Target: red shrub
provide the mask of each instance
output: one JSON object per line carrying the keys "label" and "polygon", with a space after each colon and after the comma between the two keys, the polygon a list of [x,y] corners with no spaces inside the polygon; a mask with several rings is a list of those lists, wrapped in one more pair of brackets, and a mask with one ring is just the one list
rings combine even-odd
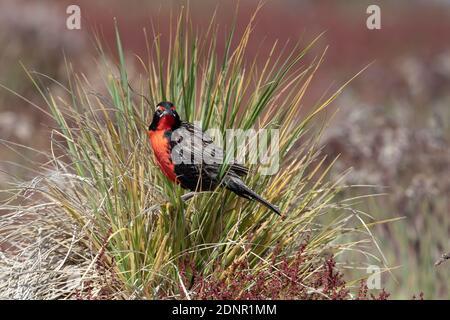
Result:
{"label": "red shrub", "polygon": [[[191,264],[186,263],[180,269],[185,284],[191,284],[188,289],[191,299],[226,300],[226,299],[239,300],[282,299],[312,299],[316,300],[327,299],[339,300],[352,298],[343,276],[336,267],[336,263],[333,257],[326,259],[322,265],[314,265],[305,253],[305,246],[302,246],[297,254],[289,259],[285,257],[278,262],[272,259],[270,268],[264,268],[258,271],[250,267],[248,261],[240,261],[233,263],[231,267],[226,270],[222,267],[216,266],[214,274],[225,274],[226,276],[219,278],[213,275],[206,277],[200,272],[196,272]],[[374,299],[385,300],[390,295],[383,290],[378,296],[369,295],[367,285],[362,281],[356,299]],[[190,281],[185,270],[190,269],[191,274]],[[181,298],[185,298],[183,292]]]}

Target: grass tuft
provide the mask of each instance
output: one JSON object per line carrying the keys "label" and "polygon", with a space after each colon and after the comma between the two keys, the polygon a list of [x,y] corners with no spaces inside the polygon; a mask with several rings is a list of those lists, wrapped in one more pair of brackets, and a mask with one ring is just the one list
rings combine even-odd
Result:
{"label": "grass tuft", "polygon": [[[147,34],[148,58],[136,58],[143,70],[142,77],[132,87],[118,27],[116,33],[118,62],[113,66],[98,40],[99,63],[106,96],[93,92],[92,86],[83,74],[77,74],[67,62],[68,85],[59,84],[69,96],[62,97],[39,85],[35,75],[28,74],[41,94],[57,126],[51,133],[51,149],[46,155],[47,161],[38,167],[40,174],[30,182],[13,184],[2,192],[9,197],[0,207],[0,244],[2,257],[0,261],[0,293],[1,297],[43,299],[66,298],[98,299],[103,298],[186,298],[199,296],[196,278],[200,275],[208,283],[219,283],[228,290],[235,282],[233,275],[236,265],[245,266],[248,288],[258,284],[258,277],[248,278],[248,274],[283,277],[276,269],[295,270],[297,286],[330,270],[330,258],[350,251],[373,257],[368,248],[373,241],[367,224],[339,196],[339,181],[326,180],[329,169],[318,143],[321,134],[307,133],[317,115],[331,104],[343,88],[320,103],[305,116],[301,115],[304,96],[324,55],[305,65],[305,56],[316,43],[319,37],[301,50],[299,45],[287,54],[276,42],[261,68],[245,54],[254,26],[254,15],[240,37],[232,29],[223,46],[218,46],[217,28],[213,17],[210,27],[202,34],[191,32],[188,14],[182,13],[176,20],[168,49],[161,47],[159,33]],[[224,190],[198,194],[186,202],[181,201],[183,190],[167,181],[153,162],[146,130],[154,108],[152,104],[162,100],[173,100],[184,120],[201,121],[203,128],[241,128],[279,128],[279,155],[280,169],[276,175],[261,175],[261,165],[253,165],[246,183],[270,202],[278,204],[285,216],[281,219],[256,203],[239,198]],[[330,298],[347,296],[347,289],[337,292],[324,289],[322,283],[314,288],[314,295]],[[283,289],[270,298],[284,298]],[[270,280],[282,284],[286,280],[275,279]],[[298,251],[303,256],[299,265]],[[239,298],[238,292],[229,297]],[[341,290],[341,282],[335,285]]]}

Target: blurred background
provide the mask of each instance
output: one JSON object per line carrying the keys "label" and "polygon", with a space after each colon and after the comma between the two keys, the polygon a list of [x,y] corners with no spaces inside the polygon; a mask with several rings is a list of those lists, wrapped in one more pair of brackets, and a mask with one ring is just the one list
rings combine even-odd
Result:
{"label": "blurred background", "polygon": [[[375,186],[356,190],[354,194],[383,193],[387,195],[360,200],[356,207],[369,213],[377,220],[405,217],[401,220],[377,226],[373,231],[392,271],[383,277],[382,285],[390,292],[392,298],[410,298],[424,294],[424,298],[450,298],[450,261],[439,266],[433,266],[441,255],[450,251],[450,44],[450,0],[416,0],[394,1],[280,0],[267,1],[257,17],[256,29],[247,53],[250,57],[267,54],[275,40],[292,46],[299,41],[305,45],[320,33],[326,31],[309,58],[321,53],[328,46],[325,59],[310,88],[306,102],[312,105],[325,94],[329,94],[370,63],[370,67],[352,82],[329,111],[330,116],[339,107],[323,137],[324,152],[332,159],[340,155],[331,175],[336,177],[348,168],[353,168],[343,183]],[[43,105],[41,98],[24,71],[22,65],[31,71],[44,74],[65,84],[67,60],[94,85],[100,81],[95,64],[94,33],[110,46],[114,46],[114,16],[118,22],[130,69],[138,78],[140,70],[134,55],[146,56],[144,28],[151,34],[152,26],[158,26],[163,44],[168,41],[170,21],[186,2],[180,1],[86,1],[19,1],[0,0],[0,188],[4,188],[11,177],[30,178],[30,172],[21,167],[27,165],[27,158],[36,154],[21,147],[19,155],[5,140],[43,150],[49,148],[49,133],[53,125],[48,117],[30,104]],[[189,4],[194,30],[206,28],[216,8],[218,23],[226,30],[230,30],[236,11],[236,3],[229,1],[192,0]],[[240,2],[236,20],[238,32],[245,27],[258,2],[248,0]],[[82,20],[81,30],[67,30],[66,25],[66,7],[71,4],[80,5]],[[381,30],[370,30],[366,28],[367,8],[372,3],[381,7]],[[49,80],[47,86],[56,86]]]}

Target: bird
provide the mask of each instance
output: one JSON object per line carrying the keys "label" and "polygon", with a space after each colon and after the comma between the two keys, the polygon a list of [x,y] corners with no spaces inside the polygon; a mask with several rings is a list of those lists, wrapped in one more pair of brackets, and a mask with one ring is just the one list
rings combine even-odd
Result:
{"label": "bird", "polygon": [[155,161],[165,176],[172,182],[179,185],[183,188],[193,191],[213,191],[217,188],[225,188],[246,199],[257,201],[277,214],[282,215],[279,207],[270,203],[259,195],[244,183],[243,179],[249,172],[248,168],[234,161],[229,163],[226,172],[220,173],[224,156],[223,149],[217,146],[210,137],[197,126],[181,119],[173,103],[166,100],[157,104],[154,112],[152,121],[148,128],[148,134]]}

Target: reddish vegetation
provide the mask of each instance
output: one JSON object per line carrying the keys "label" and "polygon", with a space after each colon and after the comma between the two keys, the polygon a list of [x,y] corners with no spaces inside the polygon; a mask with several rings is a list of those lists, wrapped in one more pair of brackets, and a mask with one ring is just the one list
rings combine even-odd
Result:
{"label": "reddish vegetation", "polygon": [[[250,267],[247,261],[236,262],[232,265],[225,278],[221,279],[214,277],[205,278],[201,273],[195,271],[192,282],[186,276],[186,267],[181,268],[185,283],[192,283],[189,291],[191,299],[203,299],[222,300],[226,299],[241,300],[279,299],[292,300],[326,300],[331,299],[336,300],[351,299],[350,290],[347,286],[342,274],[337,270],[335,260],[331,257],[325,260],[320,268],[310,263],[303,246],[293,259],[282,258],[279,262],[272,260],[271,267],[260,271],[256,271]],[[369,299],[386,300],[390,295],[383,289],[379,295],[369,294],[367,286],[363,280],[358,293],[354,298],[364,300]],[[219,267],[213,274],[220,274],[225,270]],[[185,298],[182,288],[180,288],[181,296]]]}
{"label": "reddish vegetation", "polygon": [[365,281],[361,281],[361,283],[358,294],[356,299],[359,300],[371,300],[369,299],[378,300],[387,300],[390,295],[390,294],[386,292],[384,288],[381,291],[377,296],[371,293],[369,295],[369,290]]}
{"label": "reddish vegetation", "polygon": [[[270,267],[258,271],[250,266],[248,261],[235,262],[227,270],[217,264],[211,276],[206,276],[196,269],[192,263],[184,262],[180,265],[180,272],[185,288],[179,287],[179,295],[175,297],[161,292],[157,299],[186,299],[185,290],[188,290],[190,299],[203,300],[308,300],[344,300],[348,299],[365,300],[386,300],[391,295],[382,289],[377,295],[370,293],[365,281],[361,281],[359,289],[356,289],[356,294],[352,294],[342,274],[337,268],[333,257],[326,258],[321,265],[313,263],[306,252],[306,241],[299,249],[296,255],[290,258],[284,257],[277,259],[273,258],[270,262]],[[114,274],[112,266],[114,259],[110,262],[106,261],[106,241],[100,250],[98,259],[94,267],[102,282],[94,282],[90,280],[83,282],[83,289],[75,291],[73,298],[82,300],[103,299],[109,299],[114,295],[114,291],[122,287]],[[215,275],[227,274],[221,280]],[[422,292],[417,299],[423,299]],[[278,256],[278,249],[273,255]],[[102,283],[101,288],[98,283]]]}

